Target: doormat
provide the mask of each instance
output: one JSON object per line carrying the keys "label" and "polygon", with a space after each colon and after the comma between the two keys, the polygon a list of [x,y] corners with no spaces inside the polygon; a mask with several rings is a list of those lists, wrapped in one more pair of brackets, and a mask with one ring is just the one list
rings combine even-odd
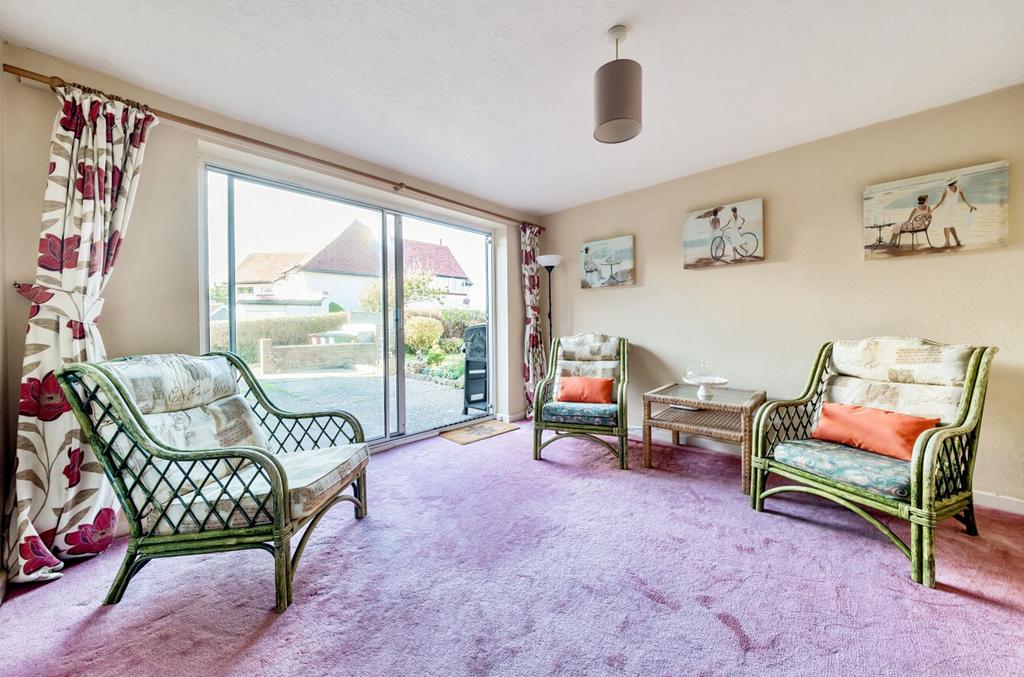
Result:
{"label": "doormat", "polygon": [[460,445],[466,445],[520,428],[516,425],[497,420],[488,420],[482,422],[442,433],[441,436]]}

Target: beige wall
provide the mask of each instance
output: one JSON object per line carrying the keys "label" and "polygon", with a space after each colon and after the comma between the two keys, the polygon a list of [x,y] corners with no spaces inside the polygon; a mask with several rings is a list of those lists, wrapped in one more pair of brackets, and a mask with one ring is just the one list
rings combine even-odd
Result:
{"label": "beige wall", "polygon": [[[154,129],[147,147],[142,178],[121,259],[108,288],[101,327],[109,355],[171,351],[196,352],[200,347],[201,292],[199,157],[203,140],[216,142],[219,138],[166,122]],[[58,102],[48,89],[20,83],[10,75],[2,75],[2,91],[3,174],[2,249],[0,268],[2,282],[4,354],[10,367],[3,375],[5,393],[16,400],[22,352],[27,305],[11,288],[11,281],[31,281],[34,275],[41,206],[47,168],[48,139]],[[219,116],[43,54],[7,44],[3,47],[3,61],[41,73],[51,74],[145,102],[149,105],[326,159],[369,171],[491,210],[511,213],[502,207],[316,146]],[[499,349],[514,366],[521,362],[522,340],[517,329],[522,322],[508,323],[505,318],[522,318],[523,306],[519,286],[499,279],[496,313],[499,317]],[[518,228],[501,225],[496,231],[497,274],[518,273]],[[513,368],[511,382],[499,383],[497,404],[499,413],[520,413],[524,408],[519,370]],[[9,427],[17,407],[7,406],[3,418]]]}
{"label": "beige wall", "polygon": [[[975,480],[977,490],[1024,500],[1024,181],[1017,173],[1024,163],[1024,85],[972,99],[545,216],[542,252],[561,254],[568,262],[553,273],[555,334],[597,330],[631,339],[630,420],[636,426],[641,422],[640,393],[678,378],[688,364],[705,357],[717,362],[737,387],[765,389],[770,397],[797,395],[802,388],[817,346],[829,339],[911,334],[948,342],[994,345],[1000,348],[994,364]],[[996,160],[1010,160],[1010,246],[986,251],[885,261],[863,261],[861,195],[866,185]],[[766,262],[725,268],[683,270],[680,223],[688,211],[757,196],[764,197]],[[580,290],[577,247],[585,240],[635,233],[638,282],[631,288]],[[987,502],[1011,508],[1024,505],[988,497]]]}

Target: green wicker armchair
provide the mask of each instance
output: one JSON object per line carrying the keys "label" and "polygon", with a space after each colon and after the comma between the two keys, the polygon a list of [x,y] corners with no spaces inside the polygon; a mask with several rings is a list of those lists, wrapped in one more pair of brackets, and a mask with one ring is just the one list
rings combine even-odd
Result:
{"label": "green wicker armchair", "polygon": [[[104,603],[113,604],[120,601],[131,578],[154,558],[259,548],[275,557],[276,609],[280,614],[292,601],[292,578],[312,530],[331,507],[345,500],[353,503],[359,520],[367,514],[365,470],[369,456],[359,421],[346,412],[287,413],[274,406],[243,360],[230,353],[212,353],[206,356],[148,355],[95,364],[70,364],[59,370],[58,379],[119,500],[130,527],[130,539],[125,558]],[[306,527],[292,555],[291,538]],[[342,494],[351,485],[352,495]]]}
{"label": "green wicker armchair", "polygon": [[[628,341],[624,338],[591,333],[558,338],[553,341],[547,377],[537,384],[533,406],[534,434],[534,460],[541,460],[542,448],[562,437],[580,437],[595,441],[606,447],[618,460],[620,469],[628,469],[628,436],[627,403],[628,369]],[[559,390],[559,381],[562,376],[584,376],[613,378],[612,404],[600,404],[561,402],[556,401],[554,395]],[[619,446],[614,446],[596,435],[615,436]],[[545,441],[541,441],[545,430],[554,431],[554,436]]]}
{"label": "green wicker armchair", "polygon": [[[859,341],[827,342],[819,351],[803,395],[793,400],[768,401],[755,415],[751,487],[752,507],[762,511],[765,498],[784,492],[803,492],[826,498],[855,512],[881,531],[910,559],[912,580],[933,588],[935,583],[934,541],[936,523],[952,516],[965,525],[969,534],[978,535],[973,506],[972,480],[990,367],[996,348],[940,344],[916,338],[876,338]],[[909,462],[811,438],[823,401],[862,405],[941,420],[938,426],[920,434]],[[870,508],[910,522],[909,548],[892,530],[864,508]],[[767,488],[767,478],[771,473],[800,483]]]}

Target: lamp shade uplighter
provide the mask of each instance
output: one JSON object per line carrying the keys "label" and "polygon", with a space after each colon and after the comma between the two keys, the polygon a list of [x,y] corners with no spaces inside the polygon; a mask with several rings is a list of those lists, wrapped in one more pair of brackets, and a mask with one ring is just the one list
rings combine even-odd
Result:
{"label": "lamp shade uplighter", "polygon": [[601,143],[620,143],[633,138],[639,134],[642,128],[642,68],[638,62],[628,59],[616,59],[604,64],[595,72],[595,121],[594,138]]}
{"label": "lamp shade uplighter", "polygon": [[537,261],[540,266],[549,270],[549,271],[559,265],[561,261],[561,255],[541,255],[537,257]]}

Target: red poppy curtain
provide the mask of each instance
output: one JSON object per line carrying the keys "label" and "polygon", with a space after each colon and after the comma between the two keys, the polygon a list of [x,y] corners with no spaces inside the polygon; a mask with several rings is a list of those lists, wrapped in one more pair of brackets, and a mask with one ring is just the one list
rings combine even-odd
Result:
{"label": "red poppy curtain", "polygon": [[543,230],[540,226],[524,222],[520,224],[520,241],[522,257],[522,283],[526,310],[523,372],[527,407],[526,414],[527,418],[532,418],[536,384],[543,379],[545,368],[545,354],[541,326],[540,299],[540,269],[537,259],[539,251],[539,237]]}
{"label": "red poppy curtain", "polygon": [[103,305],[101,294],[117,259],[137,189],[147,133],[158,120],[147,110],[69,85],[56,90],[63,107],[55,119],[50,148],[49,174],[45,190],[35,283],[15,285],[20,293],[31,302],[22,371],[15,467],[15,485],[4,559],[9,580],[22,582],[59,578],[64,559],[100,553],[111,543],[116,527],[116,500],[60,389],[53,372],[66,362],[105,360],[105,350],[96,324]]}

